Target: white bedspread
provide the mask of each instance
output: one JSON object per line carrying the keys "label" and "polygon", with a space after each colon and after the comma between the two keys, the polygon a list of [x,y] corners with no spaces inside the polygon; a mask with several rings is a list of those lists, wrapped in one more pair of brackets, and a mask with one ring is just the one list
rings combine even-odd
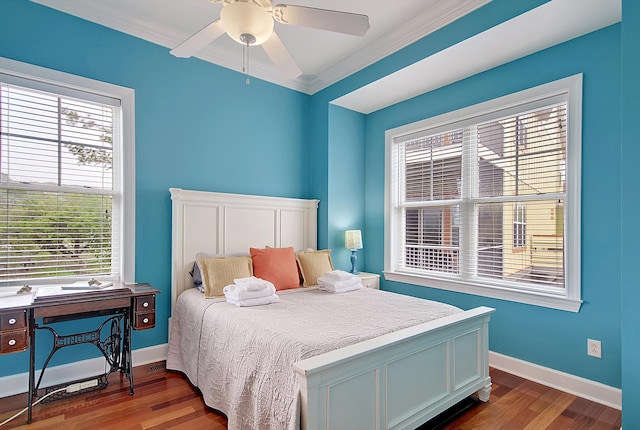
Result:
{"label": "white bedspread", "polygon": [[291,430],[299,428],[299,388],[292,364],[299,360],[398,330],[459,312],[458,308],[440,303],[367,288],[341,294],[332,294],[313,288],[302,288],[294,290],[279,291],[280,301],[275,304],[252,307],[236,307],[220,299],[206,299],[195,288],[180,294],[172,321],[167,364],[167,368],[184,372],[193,384],[200,388],[206,405],[226,413],[229,430],[250,429],[284,429]]}

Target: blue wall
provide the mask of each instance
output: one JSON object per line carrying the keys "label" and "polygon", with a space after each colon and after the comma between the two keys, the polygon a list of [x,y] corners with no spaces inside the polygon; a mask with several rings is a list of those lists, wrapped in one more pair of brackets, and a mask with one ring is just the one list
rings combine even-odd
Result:
{"label": "blue wall", "polygon": [[[361,114],[340,107],[329,105],[328,178],[328,191],[329,221],[327,230],[328,234],[328,248],[332,249],[332,260],[335,268],[346,270],[351,270],[350,251],[345,248],[344,231],[350,229],[359,229],[366,236],[364,217],[364,170],[365,148],[365,116]],[[366,252],[366,248],[357,251],[357,266],[359,270],[363,268]]]}
{"label": "blue wall", "polygon": [[[346,220],[355,219],[352,228],[361,228],[363,235],[364,250],[358,251],[358,266],[360,270],[380,273],[383,267],[374,259],[369,258],[369,251],[375,249],[379,251],[384,247],[382,233],[377,234],[368,227],[379,228],[383,223],[383,213],[379,212],[384,200],[382,189],[354,184],[354,173],[335,168],[338,146],[342,152],[349,150],[335,144],[337,138],[341,140],[343,135],[354,135],[361,126],[360,121],[371,121],[357,114],[351,117],[353,124],[348,126],[348,114],[330,103],[337,98],[468,38],[544,3],[549,0],[494,0],[487,5],[461,18],[449,25],[321,91],[312,96],[310,149],[313,173],[310,182],[312,194],[321,200],[318,217],[318,246],[322,248],[331,247],[335,265],[341,268],[350,267],[340,239]],[[369,138],[364,143],[355,138],[344,138],[356,147],[354,151],[364,150],[361,160],[363,174],[359,176],[366,184],[380,180],[384,172],[384,153],[369,147]],[[354,190],[362,191],[365,200],[361,203],[355,201],[358,195]],[[352,183],[351,190],[347,191],[338,185]],[[331,205],[335,200],[350,204]],[[364,213],[360,216],[360,203],[364,205]],[[357,217],[352,213],[355,206]],[[355,224],[363,223],[360,227]]]}
{"label": "blue wall", "polygon": [[[582,252],[582,294],[585,302],[579,313],[574,313],[397,283],[382,282],[385,289],[451,303],[466,308],[485,305],[497,308],[491,323],[490,347],[493,351],[617,387],[621,387],[620,364],[620,271],[620,232],[617,227],[620,214],[620,149],[619,145],[620,93],[620,26],[616,25],[529,56],[369,115],[367,119],[367,151],[373,153],[368,167],[378,172],[384,169],[384,134],[385,130],[579,73],[584,73],[583,101]],[[379,199],[375,205],[367,201],[368,239],[382,244],[384,206]],[[383,247],[368,249],[366,266],[379,270],[383,267]],[[586,338],[600,339],[603,346],[603,359],[586,356]],[[384,177],[379,175],[367,179],[368,195],[384,194]],[[603,224],[611,226],[603,231]]]}
{"label": "blue wall", "polygon": [[[348,229],[360,229],[365,237],[364,192],[365,160],[365,115],[329,104],[322,98],[314,97],[312,101],[312,134],[310,138],[310,184],[313,195],[320,199],[318,218],[318,249],[329,248],[335,269],[350,270],[350,253],[344,246],[344,231]],[[366,246],[357,253],[359,270],[364,271]]]}
{"label": "blue wall", "polygon": [[640,301],[640,283],[638,279],[638,263],[640,259],[640,253],[638,245],[640,241],[640,226],[638,219],[640,204],[638,189],[640,182],[640,170],[637,165],[640,158],[640,140],[638,136],[638,120],[640,116],[640,84],[638,80],[640,73],[640,57],[638,53],[638,43],[640,39],[640,2],[625,0],[623,4],[622,37],[622,46],[621,149],[622,191],[622,218],[621,222],[622,242],[621,262],[622,284],[622,307],[621,318],[623,351],[622,358],[623,418],[623,429],[640,429],[640,366],[640,314],[636,306]]}
{"label": "blue wall", "polygon": [[[1,0],[0,13],[4,21],[0,27],[0,56],[136,89],[136,282],[149,282],[162,291],[158,298],[157,328],[134,333],[133,344],[137,348],[166,343],[170,293],[171,213],[169,187],[289,197],[311,198],[308,148],[310,96],[255,79],[247,86],[243,75],[196,59],[179,59],[170,55],[167,49],[24,0]],[[0,357],[0,376],[27,371],[28,354],[22,353]],[[53,364],[66,361],[71,354],[76,359],[94,355],[93,349],[72,348],[57,354]],[[43,363],[44,342],[38,348],[38,362]]]}
{"label": "blue wall", "polygon": [[310,132],[308,148],[309,157],[312,161],[309,166],[311,174],[309,184],[313,195],[320,200],[318,211],[318,249],[324,249],[328,248],[329,241],[328,226],[329,209],[328,204],[329,196],[328,191],[329,163],[329,111],[326,100],[322,100],[317,97],[312,97],[311,103],[310,126]]}

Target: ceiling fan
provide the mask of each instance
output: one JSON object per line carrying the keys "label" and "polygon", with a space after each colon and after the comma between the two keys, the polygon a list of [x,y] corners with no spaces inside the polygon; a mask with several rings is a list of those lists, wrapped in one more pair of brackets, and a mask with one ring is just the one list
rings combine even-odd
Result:
{"label": "ceiling fan", "polygon": [[369,18],[365,15],[330,10],[283,4],[272,6],[271,0],[208,0],[213,3],[223,3],[223,7],[220,13],[220,18],[214,21],[170,51],[173,56],[185,58],[190,57],[226,32],[233,40],[247,47],[257,45],[261,45],[271,60],[283,76],[287,78],[294,78],[302,74],[302,72],[280,39],[274,31],[274,20],[280,23],[331,31],[350,35],[363,36],[369,28]]}

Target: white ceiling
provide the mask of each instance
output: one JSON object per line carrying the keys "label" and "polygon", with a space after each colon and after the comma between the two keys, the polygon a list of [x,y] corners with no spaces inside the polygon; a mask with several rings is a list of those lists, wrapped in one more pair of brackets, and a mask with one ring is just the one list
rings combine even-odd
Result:
{"label": "white ceiling", "polygon": [[[250,47],[249,71],[251,75],[292,89],[312,94],[404,47],[491,1],[484,0],[273,0],[273,4],[287,4],[357,13],[369,16],[370,28],[365,37],[360,37],[313,29],[275,23],[275,30],[304,74],[293,80],[284,79],[275,68],[261,47]],[[212,3],[207,0],[30,0],[32,1],[131,35],[168,48],[167,53],[195,33],[219,17],[222,3]],[[224,34],[195,55],[202,59],[236,71],[242,71],[242,46]]]}
{"label": "white ceiling", "polygon": [[[353,36],[275,23],[275,30],[303,72],[302,76],[292,80],[283,79],[260,46],[250,48],[250,74],[255,77],[306,93],[312,94],[412,43],[491,1],[482,0],[273,0],[274,5],[281,3],[364,14],[368,15],[371,28],[364,37]],[[500,65],[621,21],[622,0],[552,0],[534,9],[381,79],[334,100],[335,104],[363,113],[369,113]],[[189,37],[219,17],[222,3],[212,3],[207,0],[30,0],[35,2],[140,38],[167,48],[167,53]],[[198,58],[237,71],[242,71],[242,46],[224,35],[197,53]]]}
{"label": "white ceiling", "polygon": [[[367,114],[396,103],[441,87],[566,41],[619,22],[622,14],[622,0],[553,0],[411,65],[341,97],[333,101],[334,104]],[[462,57],[466,61],[459,61]]]}

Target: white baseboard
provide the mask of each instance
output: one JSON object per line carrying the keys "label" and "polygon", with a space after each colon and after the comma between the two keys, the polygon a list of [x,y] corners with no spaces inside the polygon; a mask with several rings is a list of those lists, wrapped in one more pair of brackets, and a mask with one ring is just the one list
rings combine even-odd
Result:
{"label": "white baseboard", "polygon": [[[97,375],[104,374],[106,364],[104,358],[100,357],[48,368],[47,368],[42,380],[41,387],[45,387],[52,386]],[[154,362],[165,360],[167,356],[168,343],[145,348],[132,350],[132,362],[133,366],[138,366]],[[24,373],[0,377],[0,398],[28,392],[28,372]],[[36,370],[36,383],[40,373]]]}
{"label": "white baseboard", "polygon": [[621,411],[622,405],[622,390],[597,382],[552,369],[490,351],[489,354],[489,360],[490,366],[544,385],[617,409]]}
{"label": "white baseboard", "polygon": [[[621,410],[622,402],[622,393],[621,389],[616,388],[521,360],[490,351],[489,356],[490,366],[553,388],[579,396],[595,402]],[[103,358],[96,358],[48,368],[43,378],[42,387],[46,387],[105,373],[105,362]],[[132,352],[133,365],[138,366],[154,362],[165,360],[167,356],[168,344],[162,344],[146,348],[137,349]],[[0,398],[27,392],[28,383],[28,372],[4,377],[0,377]]]}

